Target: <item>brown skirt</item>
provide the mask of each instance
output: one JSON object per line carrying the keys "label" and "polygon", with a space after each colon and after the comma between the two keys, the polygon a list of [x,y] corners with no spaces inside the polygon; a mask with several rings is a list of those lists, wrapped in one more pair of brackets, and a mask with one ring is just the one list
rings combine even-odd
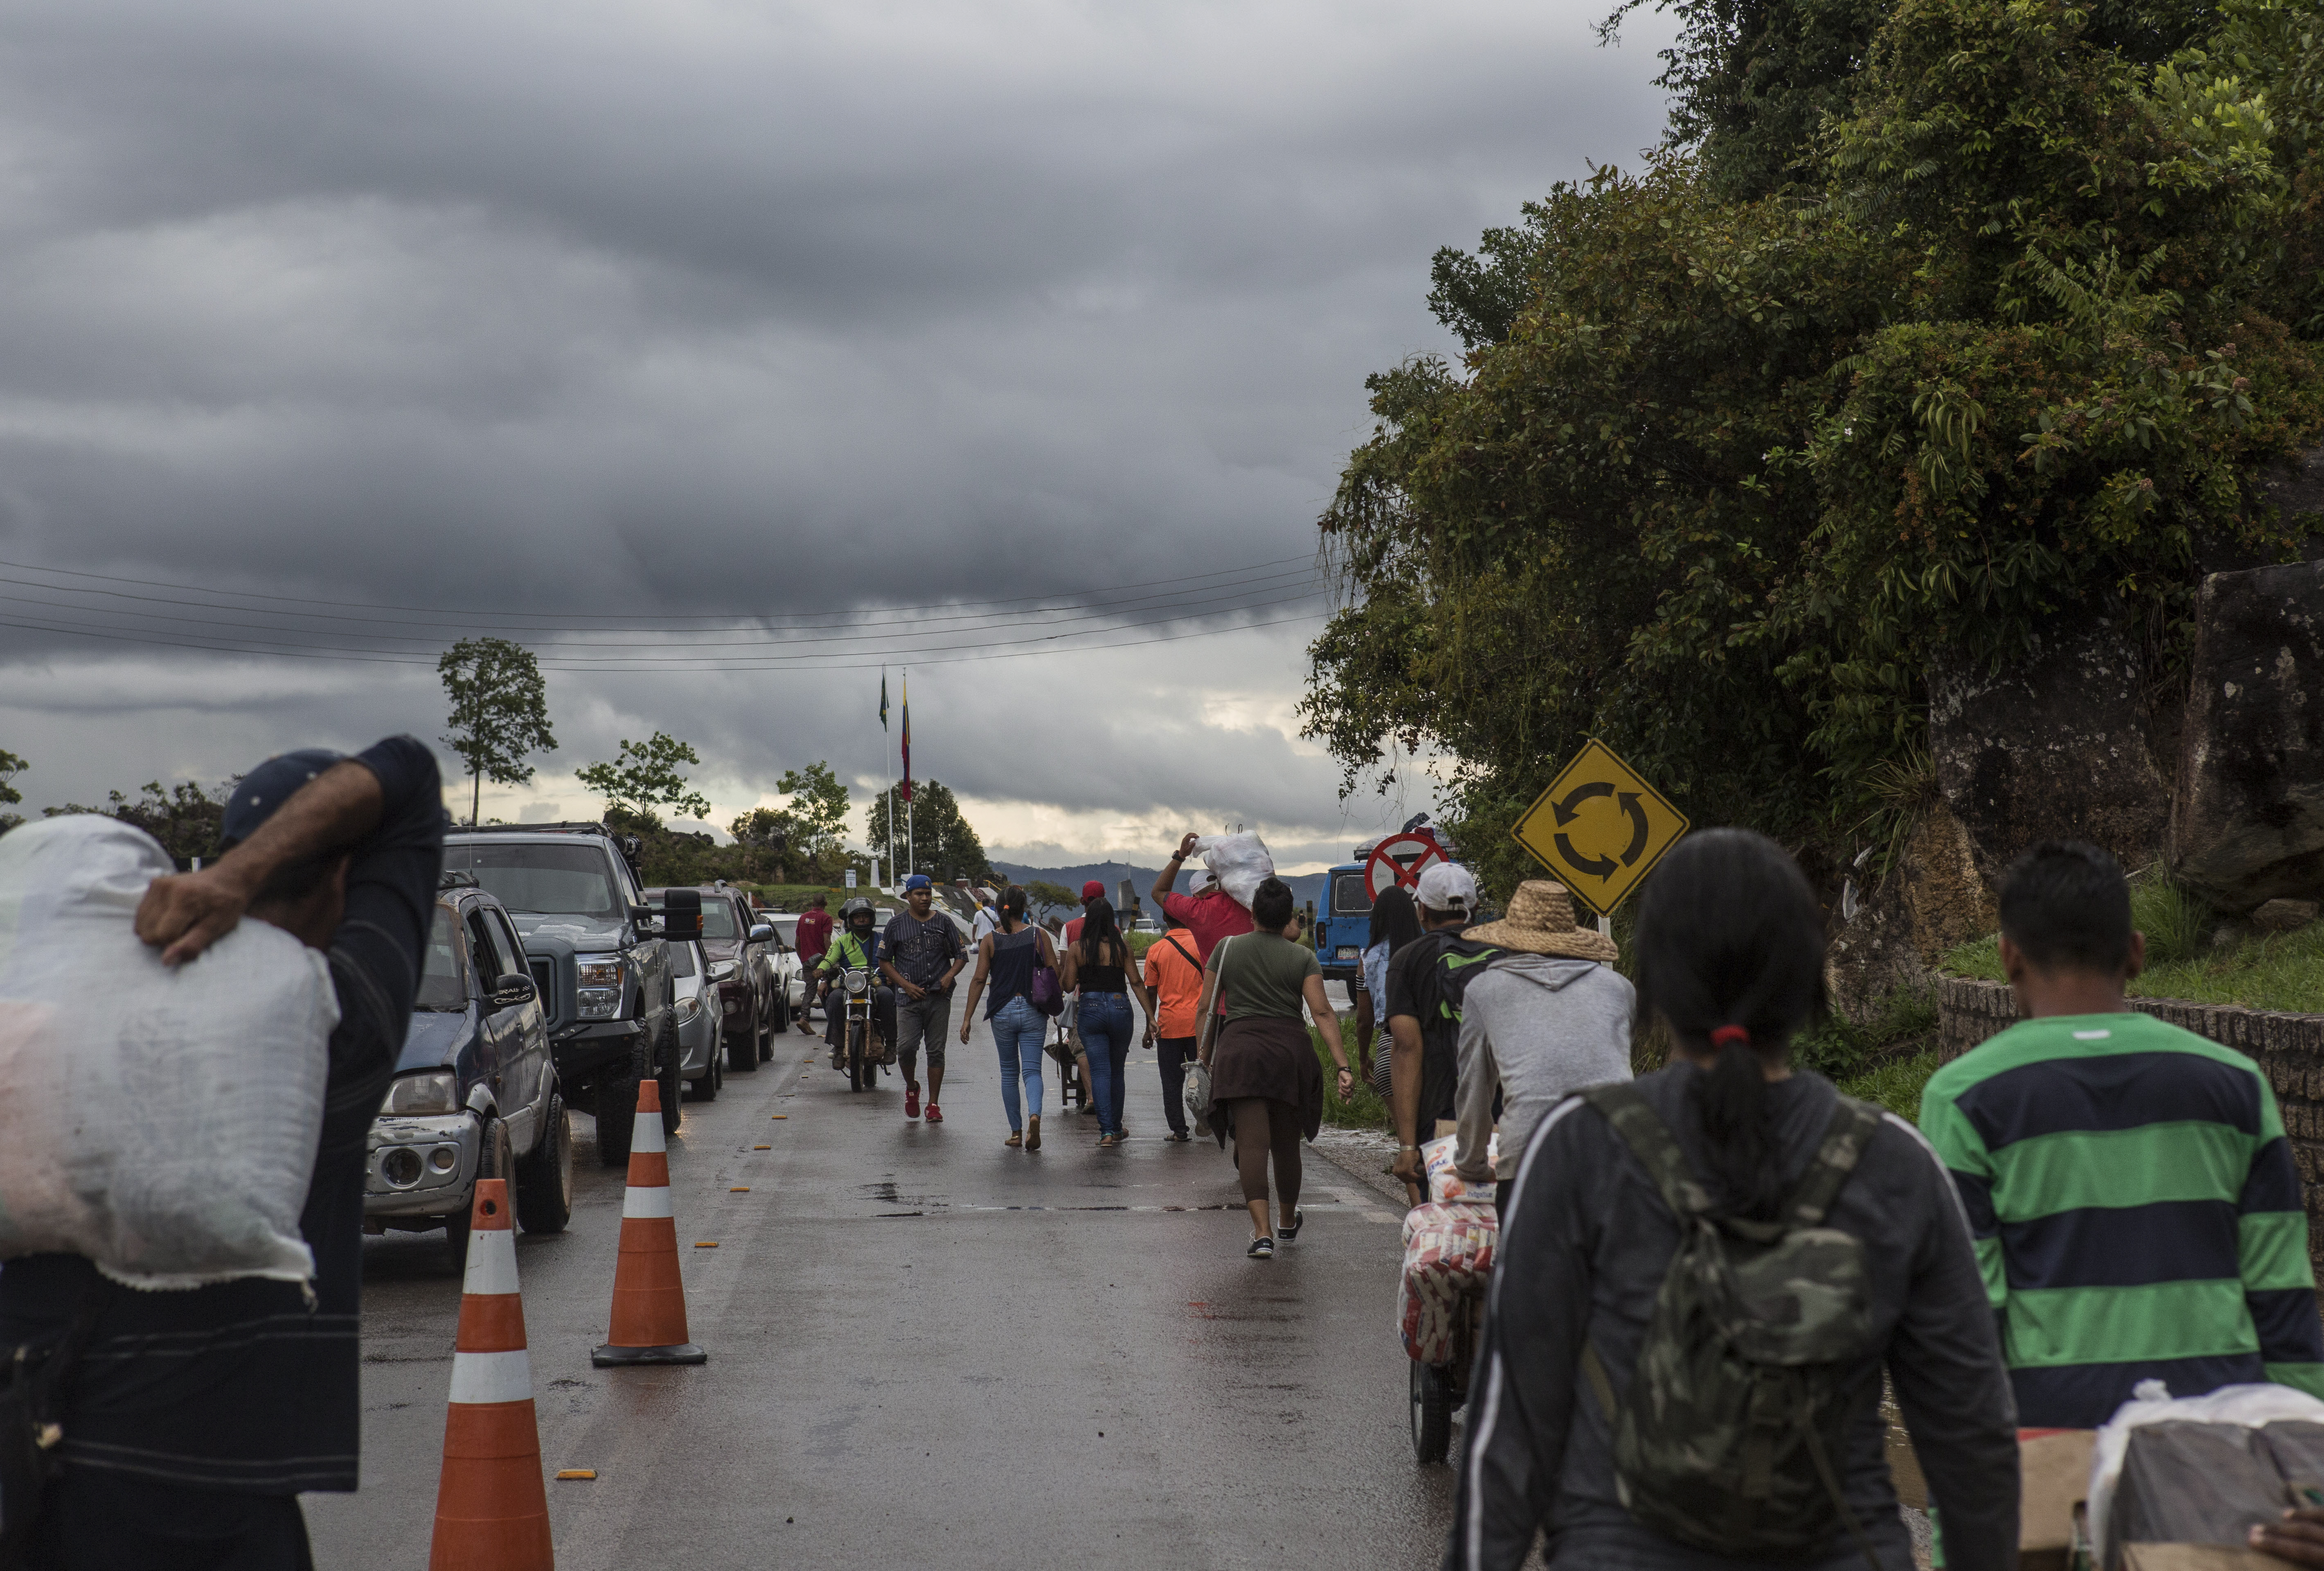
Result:
{"label": "brown skirt", "polygon": [[1309,1031],[1304,1020],[1253,1016],[1229,1022],[1220,1034],[1213,1049],[1212,1062],[1214,1125],[1223,1142],[1224,1104],[1257,1096],[1286,1104],[1297,1110],[1304,1136],[1312,1142],[1320,1128],[1323,1095],[1323,1079]]}

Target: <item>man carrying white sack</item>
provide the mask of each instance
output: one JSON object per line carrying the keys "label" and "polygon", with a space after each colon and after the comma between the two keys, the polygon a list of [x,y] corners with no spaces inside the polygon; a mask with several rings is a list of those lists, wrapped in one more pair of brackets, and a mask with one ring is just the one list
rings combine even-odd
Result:
{"label": "man carrying white sack", "polygon": [[200,871],[153,879],[135,914],[135,932],[171,967],[186,965],[249,915],[326,952],[340,1018],[329,1035],[320,1140],[300,1225],[316,1267],[312,1284],[251,1277],[179,1291],[135,1291],[108,1282],[79,1254],[27,1254],[0,1265],[0,1354],[21,1345],[52,1349],[82,1320],[88,1331],[60,1396],[61,1473],[46,1487],[27,1565],[45,1571],[289,1571],[312,1566],[297,1493],[356,1489],[359,1429],[358,1337],[365,1137],[405,1038],[440,871],[445,822],[437,763],[423,743],[396,736],[351,758],[314,749],[272,758],[242,779],[225,810],[221,857]]}

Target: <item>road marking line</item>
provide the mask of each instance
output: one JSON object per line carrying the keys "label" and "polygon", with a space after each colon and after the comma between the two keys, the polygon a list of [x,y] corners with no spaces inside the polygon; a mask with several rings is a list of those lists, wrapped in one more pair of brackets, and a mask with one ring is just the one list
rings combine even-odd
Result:
{"label": "road marking line", "polygon": [[750,1187],[745,1186],[730,1187],[729,1193],[746,1193],[751,1192]]}
{"label": "road marking line", "polygon": [[556,1479],[561,1481],[595,1481],[598,1475],[595,1469],[560,1469],[555,1475]]}
{"label": "road marking line", "polygon": [[698,1241],[692,1246],[697,1249],[715,1249],[720,1246],[717,1242],[711,1242]]}

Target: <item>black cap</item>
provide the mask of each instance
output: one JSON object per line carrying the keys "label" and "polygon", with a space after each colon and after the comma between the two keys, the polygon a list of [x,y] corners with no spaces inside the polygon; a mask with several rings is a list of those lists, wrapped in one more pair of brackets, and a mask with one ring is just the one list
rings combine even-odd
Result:
{"label": "black cap", "polygon": [[224,809],[220,845],[226,848],[250,837],[296,791],[346,756],[328,749],[307,749],[273,756],[240,779]]}

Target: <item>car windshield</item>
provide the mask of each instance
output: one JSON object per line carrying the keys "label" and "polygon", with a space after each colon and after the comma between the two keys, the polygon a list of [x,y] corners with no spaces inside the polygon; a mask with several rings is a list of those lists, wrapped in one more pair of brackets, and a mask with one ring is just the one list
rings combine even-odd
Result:
{"label": "car windshield", "polygon": [[623,914],[603,850],[593,844],[467,844],[456,839],[446,846],[446,868],[470,873],[512,913],[572,914],[611,920]]}
{"label": "car windshield", "polygon": [[731,940],[739,936],[735,928],[733,905],[725,898],[705,898],[702,908],[702,936],[708,939]]}
{"label": "car windshield", "polygon": [[437,906],[423,958],[423,968],[414,1004],[415,1009],[433,1011],[462,1011],[467,1005],[467,991],[458,950],[456,919],[448,907]]}

